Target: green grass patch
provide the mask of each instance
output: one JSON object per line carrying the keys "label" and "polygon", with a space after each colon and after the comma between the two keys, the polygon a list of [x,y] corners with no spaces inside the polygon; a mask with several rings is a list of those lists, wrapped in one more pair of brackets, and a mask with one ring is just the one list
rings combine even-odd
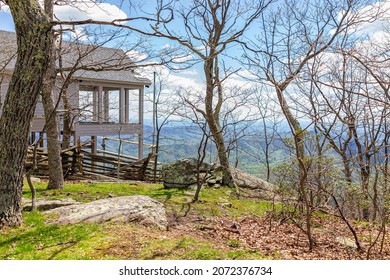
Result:
{"label": "green grass patch", "polygon": [[[167,210],[183,215],[188,212],[193,211],[202,216],[217,216],[226,215],[232,217],[237,217],[243,215],[256,215],[261,216],[267,211],[272,211],[272,203],[265,201],[243,199],[238,199],[231,188],[224,187],[216,189],[212,188],[208,188],[202,189],[199,197],[200,201],[196,203],[191,203],[194,191],[193,189],[186,190],[182,189],[166,189],[160,184],[142,184],[120,183],[86,183],[66,184],[65,188],[61,190],[47,190],[44,182],[35,184],[37,192],[37,197],[49,199],[70,197],[78,201],[83,203],[116,196],[146,195],[163,202]],[[26,184],[23,190],[23,196],[27,198],[31,198],[31,192]],[[226,203],[230,203],[232,207],[224,207]]]}
{"label": "green grass patch", "polygon": [[[272,211],[273,207],[271,202],[266,201],[254,199],[239,199],[235,194],[233,189],[225,187],[216,189],[212,188],[203,189],[200,194],[200,203],[194,203],[192,207],[197,210],[201,214],[208,216],[218,216],[225,215],[233,218],[245,215],[255,215],[260,216],[264,215],[268,211]],[[276,210],[282,207],[275,204]]]}
{"label": "green grass patch", "polygon": [[0,259],[23,259],[27,260],[42,259],[94,259],[94,250],[92,245],[102,241],[104,237],[98,230],[98,224],[86,224],[62,226],[58,225],[50,225],[45,223],[45,217],[40,212],[35,211],[24,213],[24,222],[21,227],[14,229],[5,229],[1,231],[0,242]]}
{"label": "green grass patch", "polygon": [[235,239],[231,239],[229,240],[228,240],[226,244],[230,247],[237,248],[239,248],[241,244],[241,241]]}
{"label": "green grass patch", "polygon": [[[246,249],[239,240],[230,240],[222,244],[200,240],[193,236],[183,237],[176,234],[132,224],[115,223],[64,225],[55,225],[46,223],[54,218],[39,212],[24,212],[24,222],[21,227],[14,229],[5,229],[0,231],[0,259],[150,259],[199,259],[203,260],[220,259],[261,259],[265,258],[258,252]],[[195,189],[166,189],[160,184],[120,183],[66,183],[65,188],[61,190],[46,190],[46,182],[34,183],[37,193],[37,198],[53,199],[58,198],[72,198],[81,203],[118,196],[146,195],[156,199],[164,204],[168,213],[180,216],[191,214],[207,217],[225,216],[235,218],[246,215],[262,215],[267,211],[272,210],[272,205],[268,202],[251,199],[238,199],[231,188],[205,188],[200,192],[199,202],[191,203]],[[26,198],[31,198],[30,188],[25,184],[22,195]]]}
{"label": "green grass patch", "polygon": [[[184,190],[172,189],[164,189],[160,184],[151,185],[145,184],[115,183],[88,183],[66,184],[65,188],[61,190],[47,190],[45,183],[40,183],[35,185],[38,197],[49,197],[58,198],[71,197],[80,202],[86,202],[115,196],[138,195],[146,195],[157,198],[169,199],[173,196],[184,194]],[[23,197],[31,197],[31,193],[28,187],[25,184],[23,191]]]}

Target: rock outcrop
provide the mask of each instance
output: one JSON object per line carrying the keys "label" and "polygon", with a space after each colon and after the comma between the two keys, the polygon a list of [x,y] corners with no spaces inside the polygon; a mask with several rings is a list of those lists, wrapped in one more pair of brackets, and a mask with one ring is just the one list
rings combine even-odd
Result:
{"label": "rock outcrop", "polygon": [[[39,210],[44,211],[60,207],[78,204],[80,203],[71,198],[48,199],[46,199],[40,198],[36,200],[36,208]],[[31,208],[31,199],[23,198],[22,199],[22,205],[24,209],[28,209]]]}
{"label": "rock outcrop", "polygon": [[168,224],[165,211],[163,204],[147,196],[136,195],[138,196],[133,196],[117,197],[99,200],[88,203],[61,207],[47,211],[47,213],[57,214],[59,217],[52,221],[53,224],[74,224],[82,222],[101,222],[110,221],[131,222],[135,222],[146,225],[154,225],[166,230]]}
{"label": "rock outcrop", "polygon": [[[196,184],[197,180],[197,160],[192,158],[182,159],[172,163],[163,164],[162,168],[162,172],[163,184],[165,188],[186,188],[191,185]],[[209,177],[214,166],[204,163],[199,168],[201,177],[205,176]]]}
{"label": "rock outcrop", "polygon": [[275,191],[276,190],[275,186],[270,183],[260,179],[256,177],[246,173],[241,170],[237,169],[233,169],[232,172],[236,184],[239,188],[244,189],[249,189],[255,191],[261,197],[265,199],[270,200],[274,199]]}
{"label": "rock outcrop", "polygon": [[[196,159],[181,159],[175,162],[164,164],[162,170],[163,183],[165,188],[186,188],[197,183],[197,171],[196,167],[197,161]],[[256,177],[246,173],[238,169],[232,168],[232,174],[238,187],[242,189],[248,189],[257,191],[264,199],[272,199],[275,187],[271,184]],[[205,185],[211,187],[219,187],[222,183],[222,170],[220,166],[211,165],[204,163],[200,166],[200,178],[205,178]]]}

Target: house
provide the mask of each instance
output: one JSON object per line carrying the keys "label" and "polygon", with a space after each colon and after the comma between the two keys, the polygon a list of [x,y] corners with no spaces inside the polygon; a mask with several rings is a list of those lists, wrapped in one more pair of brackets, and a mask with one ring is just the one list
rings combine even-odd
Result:
{"label": "house", "polygon": [[[57,111],[59,118],[60,131],[62,131],[64,114],[70,114],[72,122],[71,129],[73,142],[76,143],[79,138],[87,136],[92,139],[92,152],[97,151],[97,136],[113,136],[138,135],[138,158],[143,158],[143,125],[144,89],[151,84],[149,80],[141,77],[134,72],[134,65],[130,59],[123,50],[92,45],[64,42],[57,46],[58,52],[57,67],[61,70],[57,77],[56,85],[54,94],[55,100],[59,100]],[[0,30],[0,80],[1,84],[0,93],[0,114],[14,67],[16,59],[16,38],[15,33]],[[44,128],[45,120],[42,102],[38,101],[31,127],[32,138]],[[60,92],[66,92],[66,101],[60,96]]]}

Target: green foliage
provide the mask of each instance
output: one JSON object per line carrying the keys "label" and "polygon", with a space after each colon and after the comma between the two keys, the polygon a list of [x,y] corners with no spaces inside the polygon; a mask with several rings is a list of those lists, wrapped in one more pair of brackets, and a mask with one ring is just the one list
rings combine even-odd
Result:
{"label": "green foliage", "polygon": [[294,161],[285,161],[280,164],[272,169],[272,173],[276,179],[275,180],[274,184],[280,188],[278,189],[284,190],[282,191],[292,190],[296,182],[298,182],[298,166],[296,162]]}

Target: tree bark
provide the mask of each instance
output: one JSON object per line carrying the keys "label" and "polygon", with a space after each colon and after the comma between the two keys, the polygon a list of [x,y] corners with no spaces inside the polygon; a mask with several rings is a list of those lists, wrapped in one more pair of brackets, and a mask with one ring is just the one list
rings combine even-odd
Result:
{"label": "tree bark", "polygon": [[23,177],[25,173],[25,160],[27,152],[29,128],[34,114],[37,97],[42,87],[43,77],[47,67],[48,59],[47,55],[51,49],[52,41],[50,37],[51,24],[49,19],[43,12],[37,0],[16,0],[7,2],[14,20],[17,38],[17,58],[14,71],[3,107],[3,112],[0,118],[0,228],[10,226],[16,226],[20,225],[22,221],[21,208],[21,201],[23,182]]}
{"label": "tree bark", "polygon": [[65,90],[61,95],[62,101],[64,106],[64,110],[66,111],[63,117],[63,129],[62,148],[65,149],[69,148],[71,144],[72,126],[71,114],[71,110],[67,96],[67,92]]}
{"label": "tree bark", "polygon": [[[42,94],[43,105],[45,114],[45,122],[47,142],[49,173],[48,189],[62,189],[64,185],[63,174],[62,162],[61,155],[61,146],[59,141],[58,118],[57,120],[56,107],[53,98],[53,89],[55,85],[55,71],[50,64],[48,71],[45,76]],[[52,61],[49,63],[52,64]],[[51,74],[54,73],[54,76]]]}
{"label": "tree bark", "polygon": [[[48,67],[43,80],[42,98],[45,116],[45,124],[47,140],[48,159],[49,179],[47,189],[62,189],[64,186],[63,172],[61,154],[61,146],[59,140],[58,118],[56,112],[56,106],[54,100],[54,91],[56,79],[55,50],[54,42],[55,38],[51,32],[50,36],[52,41],[53,41],[51,49],[48,53],[49,58]],[[53,16],[53,4],[51,0],[45,0],[45,12],[51,19]]]}

